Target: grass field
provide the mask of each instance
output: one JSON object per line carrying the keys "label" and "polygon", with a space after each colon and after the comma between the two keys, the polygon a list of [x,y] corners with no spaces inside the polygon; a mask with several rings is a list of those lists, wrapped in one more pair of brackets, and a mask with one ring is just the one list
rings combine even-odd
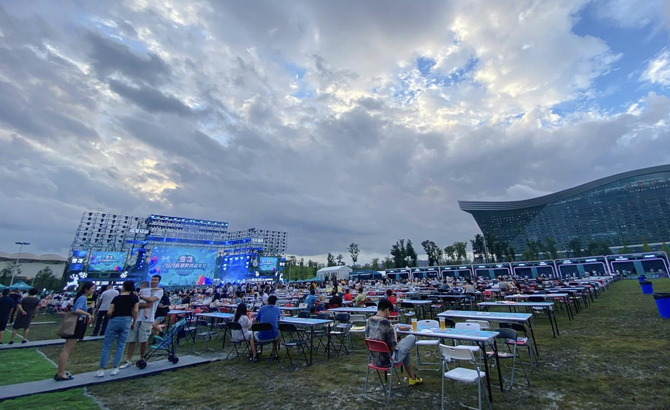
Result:
{"label": "grass field", "polygon": [[[515,387],[513,391],[504,393],[494,390],[494,409],[651,409],[670,408],[670,398],[667,393],[670,380],[670,320],[663,320],[658,316],[653,299],[647,295],[642,295],[637,281],[619,281],[570,323],[564,313],[559,314],[561,337],[553,339],[546,319],[535,319],[535,325],[540,353],[540,366],[530,374],[532,387]],[[374,409],[384,406],[361,396],[365,373],[366,353],[360,352],[327,361],[319,355],[313,367],[294,370],[264,363],[252,365],[244,361],[220,361],[143,378],[91,387],[87,391],[110,409],[140,408],[144,410],[163,409],[260,409],[264,408],[291,409],[297,408]],[[408,398],[394,397],[391,404],[392,408],[439,409],[440,381],[439,372],[423,371],[424,384],[411,388]],[[71,358],[69,369],[74,373],[95,370],[100,348],[100,342],[79,343]],[[1,403],[0,409],[54,409],[55,395],[40,395]],[[656,291],[670,292],[670,280],[653,280]],[[60,346],[40,349],[53,361],[58,357]],[[474,398],[475,390],[465,387],[459,391],[466,398]],[[9,356],[19,352],[1,352],[0,361],[4,368]],[[91,401],[66,408],[99,408]],[[27,356],[17,359],[23,363],[34,361],[26,351]],[[89,400],[83,394],[73,391],[58,394],[70,394]],[[381,400],[381,392],[376,390],[368,395]],[[182,354],[188,354],[191,346],[181,348]],[[38,378],[41,370],[37,369],[30,373]],[[447,407],[457,408],[452,401]]]}

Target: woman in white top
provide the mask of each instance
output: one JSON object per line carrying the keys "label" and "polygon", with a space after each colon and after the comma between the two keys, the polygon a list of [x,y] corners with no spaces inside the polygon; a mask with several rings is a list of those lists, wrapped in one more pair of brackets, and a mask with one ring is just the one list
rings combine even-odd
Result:
{"label": "woman in white top", "polygon": [[247,308],[245,303],[240,303],[237,307],[233,322],[239,323],[242,329],[243,330],[232,330],[231,334],[233,342],[239,342],[246,340],[249,342],[252,354],[250,361],[256,362],[258,361],[254,338],[251,330],[252,323],[247,314]]}

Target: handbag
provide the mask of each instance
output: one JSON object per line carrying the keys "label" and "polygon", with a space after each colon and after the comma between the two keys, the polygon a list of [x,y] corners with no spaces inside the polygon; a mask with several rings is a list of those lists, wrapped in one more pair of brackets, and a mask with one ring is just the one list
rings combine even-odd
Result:
{"label": "handbag", "polygon": [[77,330],[78,324],[80,320],[86,321],[85,316],[81,316],[73,312],[67,312],[64,316],[57,333],[61,338],[71,338],[75,336]]}

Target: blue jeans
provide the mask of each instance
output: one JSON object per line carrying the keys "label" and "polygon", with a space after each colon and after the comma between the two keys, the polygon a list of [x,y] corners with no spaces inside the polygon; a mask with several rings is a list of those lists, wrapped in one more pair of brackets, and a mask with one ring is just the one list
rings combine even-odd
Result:
{"label": "blue jeans", "polygon": [[105,332],[101,354],[100,363],[100,368],[104,369],[108,363],[111,347],[115,339],[118,339],[114,356],[113,366],[114,368],[118,367],[123,355],[126,341],[132,321],[132,317],[126,316],[121,316],[110,319]]}

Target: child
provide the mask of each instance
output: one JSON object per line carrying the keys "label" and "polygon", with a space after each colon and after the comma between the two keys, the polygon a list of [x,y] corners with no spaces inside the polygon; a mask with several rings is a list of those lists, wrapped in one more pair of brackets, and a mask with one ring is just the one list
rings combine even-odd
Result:
{"label": "child", "polygon": [[[148,281],[143,281],[140,285],[139,297],[150,297],[151,295],[151,288],[148,286],[150,285]],[[139,310],[138,317],[142,317],[147,320],[149,316],[148,312],[149,314],[148,308],[143,308]]]}

